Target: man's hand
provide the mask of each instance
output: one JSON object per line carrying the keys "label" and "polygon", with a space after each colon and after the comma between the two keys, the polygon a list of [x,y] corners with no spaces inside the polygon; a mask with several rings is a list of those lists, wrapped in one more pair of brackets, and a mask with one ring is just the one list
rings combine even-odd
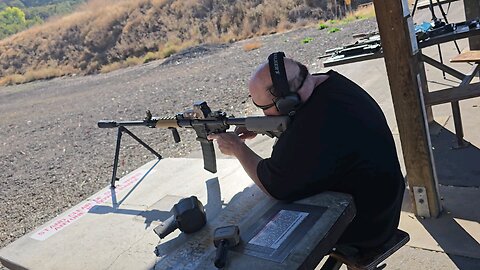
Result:
{"label": "man's hand", "polygon": [[248,139],[252,139],[256,137],[257,135],[258,134],[252,131],[247,130],[246,127],[242,126],[236,126],[234,133],[238,135],[240,139],[244,140]]}
{"label": "man's hand", "polygon": [[241,148],[245,146],[243,140],[236,134],[232,132],[225,132],[227,133],[212,134],[208,135],[207,139],[212,140],[216,140],[219,148],[222,153],[226,155],[235,156],[241,151]]}

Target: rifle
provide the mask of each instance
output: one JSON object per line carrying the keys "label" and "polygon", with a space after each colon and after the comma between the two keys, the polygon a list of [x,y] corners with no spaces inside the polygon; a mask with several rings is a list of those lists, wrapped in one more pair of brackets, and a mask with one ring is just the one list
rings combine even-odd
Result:
{"label": "rifle", "polygon": [[126,132],[155,155],[161,159],[161,156],[124,127],[131,126],[145,126],[151,128],[165,128],[171,130],[175,143],[180,142],[180,138],[177,128],[193,128],[201,145],[204,162],[204,169],[213,173],[217,171],[216,164],[216,160],[213,142],[207,139],[208,134],[227,132],[231,125],[239,126],[243,126],[248,130],[256,133],[278,138],[286,129],[290,118],[287,116],[256,116],[239,118],[229,117],[222,111],[212,111],[205,101],[194,103],[192,110],[188,110],[171,117],[153,117],[150,111],[146,111],[147,114],[144,120],[127,121],[102,120],[98,122],[98,128],[119,128],[117,139],[117,147],[115,155],[114,168],[114,172],[112,178],[112,187],[114,187],[114,181],[119,180],[115,177],[118,160],[118,156],[121,132]]}

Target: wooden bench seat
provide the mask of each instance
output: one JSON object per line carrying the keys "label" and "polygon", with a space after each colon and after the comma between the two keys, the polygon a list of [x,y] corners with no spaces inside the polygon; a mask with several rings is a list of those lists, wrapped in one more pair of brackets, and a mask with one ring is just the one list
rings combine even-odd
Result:
{"label": "wooden bench seat", "polygon": [[472,50],[470,51],[465,51],[454,57],[455,58],[450,59],[450,62],[455,63],[473,62],[477,63],[480,62],[480,50]]}

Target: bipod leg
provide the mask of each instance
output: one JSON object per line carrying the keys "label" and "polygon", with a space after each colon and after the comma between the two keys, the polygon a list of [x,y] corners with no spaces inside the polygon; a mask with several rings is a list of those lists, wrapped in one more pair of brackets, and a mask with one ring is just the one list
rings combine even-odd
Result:
{"label": "bipod leg", "polygon": [[120,147],[122,135],[122,131],[120,126],[117,131],[117,138],[116,142],[115,155],[114,159],[112,176],[111,183],[111,188],[115,188],[115,181],[119,180],[118,179],[116,176],[118,164],[119,155],[120,151]]}
{"label": "bipod leg", "polygon": [[162,159],[162,156],[148,145],[135,135],[126,128],[123,126],[119,126],[118,128],[117,137],[117,141],[116,145],[112,176],[111,183],[111,188],[115,188],[115,181],[120,180],[116,176],[118,165],[118,161],[119,157],[121,140],[123,132],[127,133],[129,135],[158,158],[158,159]]}

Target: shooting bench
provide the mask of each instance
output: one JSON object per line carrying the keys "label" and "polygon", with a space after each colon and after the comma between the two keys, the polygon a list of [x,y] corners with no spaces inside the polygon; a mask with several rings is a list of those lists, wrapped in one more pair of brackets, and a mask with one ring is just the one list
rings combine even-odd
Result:
{"label": "shooting bench", "polygon": [[[235,159],[218,159],[218,173],[214,175],[203,170],[203,159],[161,159],[152,161],[124,176],[116,184],[115,188],[106,187],[95,194],[0,250],[0,263],[10,269],[216,269],[213,263],[216,251],[213,242],[213,236],[216,228],[228,225],[239,225],[241,240],[239,245],[228,252],[227,269],[314,269],[331,250],[338,239],[355,215],[355,207],[351,196],[339,193],[325,192],[297,202],[286,204],[267,197],[259,188],[255,186]],[[177,230],[160,240],[152,229],[171,216],[170,210],[179,199],[195,195],[204,204],[208,223],[198,232],[186,234]]]}
{"label": "shooting bench", "polygon": [[464,74],[452,68],[442,65],[444,71],[455,77],[461,81],[458,86],[433,92],[424,93],[425,103],[426,106],[430,106],[447,103],[451,103],[457,141],[457,147],[463,147],[467,145],[463,139],[464,137],[459,104],[459,101],[480,96],[480,84],[479,82],[471,84],[471,82],[478,73],[479,75],[480,67],[480,50],[475,50],[473,51],[466,51],[461,53],[450,60],[451,63],[473,63],[472,67],[468,73]]}
{"label": "shooting bench", "polygon": [[[254,185],[235,159],[218,159],[219,170],[215,178],[203,169],[202,159],[159,159],[148,163],[120,179],[114,189],[107,187],[67,211],[0,250],[0,263],[10,269],[216,269],[213,263],[216,251],[213,242],[215,228],[236,224],[240,229],[240,244],[228,251],[226,269],[250,270],[255,269],[317,269],[323,258],[328,255],[350,266],[366,260],[371,265],[377,264],[401,247],[409,239],[404,232],[397,232],[396,237],[384,246],[368,252],[371,259],[343,257],[336,252],[331,253],[335,244],[355,215],[355,206],[350,195],[332,192],[326,192],[292,203],[283,203],[268,197]],[[170,209],[178,200],[195,194],[205,206],[208,223],[199,231],[188,235],[177,230],[160,240],[153,230],[159,223],[170,216]]]}

